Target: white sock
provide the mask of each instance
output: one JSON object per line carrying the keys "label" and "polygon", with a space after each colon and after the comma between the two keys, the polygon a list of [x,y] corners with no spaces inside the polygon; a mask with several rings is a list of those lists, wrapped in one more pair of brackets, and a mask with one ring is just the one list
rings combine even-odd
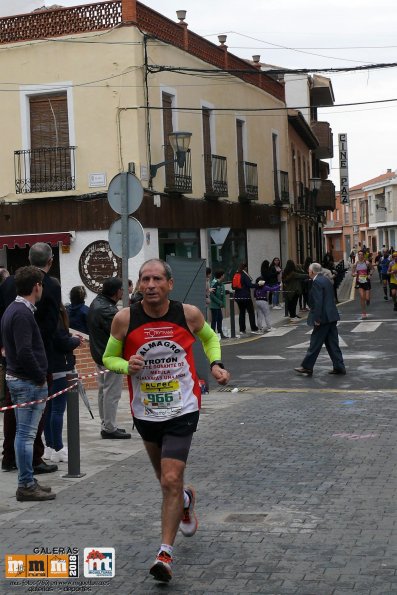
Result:
{"label": "white sock", "polygon": [[184,499],[184,508],[188,508],[190,504],[190,498],[187,492],[184,489],[183,493]]}
{"label": "white sock", "polygon": [[162,551],[167,553],[171,557],[172,557],[173,551],[173,546],[166,544],[161,544],[159,551],[159,553]]}

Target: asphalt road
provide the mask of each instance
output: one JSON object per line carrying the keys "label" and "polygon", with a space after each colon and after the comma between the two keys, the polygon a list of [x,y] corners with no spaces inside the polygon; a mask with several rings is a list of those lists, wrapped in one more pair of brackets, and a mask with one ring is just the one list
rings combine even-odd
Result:
{"label": "asphalt road", "polygon": [[232,386],[265,389],[309,389],[318,390],[337,389],[342,391],[357,390],[397,390],[397,361],[396,354],[397,312],[394,312],[392,302],[384,300],[380,284],[373,281],[372,302],[368,308],[368,319],[362,322],[358,297],[339,306],[341,318],[338,328],[340,343],[347,370],[347,376],[329,376],[327,372],[332,368],[332,364],[324,346],[317,361],[312,378],[298,376],[294,368],[300,366],[310,339],[311,329],[304,320],[296,324],[290,324],[287,318],[282,319],[274,330],[260,337],[253,335],[248,339],[236,341],[230,345],[226,341],[223,350],[223,360],[232,373]]}

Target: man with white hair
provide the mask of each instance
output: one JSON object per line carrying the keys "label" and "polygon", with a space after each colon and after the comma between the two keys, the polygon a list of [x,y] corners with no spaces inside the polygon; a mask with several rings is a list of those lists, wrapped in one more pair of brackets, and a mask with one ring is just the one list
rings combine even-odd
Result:
{"label": "man with white hair", "polygon": [[310,341],[310,345],[300,367],[294,370],[303,375],[312,376],[314,366],[323,344],[325,345],[333,364],[333,368],[328,374],[345,375],[346,371],[341,350],[340,351],[337,326],[337,322],[340,318],[335,302],[333,287],[331,281],[324,276],[320,263],[312,263],[309,267],[309,276],[313,281],[309,299],[310,310],[307,321],[308,325],[314,326]]}

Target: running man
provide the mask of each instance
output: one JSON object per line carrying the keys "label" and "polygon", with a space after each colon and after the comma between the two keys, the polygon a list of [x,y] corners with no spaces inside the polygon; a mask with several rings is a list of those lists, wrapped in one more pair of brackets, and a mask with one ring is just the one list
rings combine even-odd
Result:
{"label": "running man", "polygon": [[397,252],[393,252],[391,261],[390,262],[388,270],[388,274],[390,275],[390,284],[391,294],[394,306],[394,311],[397,311]]}
{"label": "running man", "polygon": [[384,295],[384,300],[388,300],[388,288],[390,280],[390,276],[388,273],[389,266],[392,259],[391,258],[387,249],[383,249],[383,254],[379,261],[379,265]]}
{"label": "running man", "polygon": [[121,310],[113,319],[111,333],[103,359],[104,365],[114,372],[128,375],[131,406],[134,423],[143,440],[149,457],[161,486],[163,496],[161,514],[162,535],[161,546],[150,572],[156,580],[167,582],[172,578],[173,545],[179,528],[184,536],[192,536],[196,532],[198,524],[194,510],[195,502],[195,490],[190,486],[184,487],[184,473],[193,434],[196,430],[199,418],[201,392],[194,364],[192,349],[196,334],[200,340],[210,364],[212,376],[221,385],[227,384],[230,377],[221,360],[221,351],[218,337],[206,322],[199,309],[192,305],[169,300],[169,294],[173,287],[172,271],[167,263],[157,258],[143,263],[139,273],[139,286],[143,296],[142,301]]}
{"label": "running man", "polygon": [[358,259],[352,268],[352,275],[356,277],[356,286],[359,290],[361,309],[362,314],[361,318],[366,320],[367,316],[366,307],[370,305],[370,301],[371,283],[370,279],[373,271],[373,267],[369,260],[364,259],[364,252],[361,250],[357,253]]}

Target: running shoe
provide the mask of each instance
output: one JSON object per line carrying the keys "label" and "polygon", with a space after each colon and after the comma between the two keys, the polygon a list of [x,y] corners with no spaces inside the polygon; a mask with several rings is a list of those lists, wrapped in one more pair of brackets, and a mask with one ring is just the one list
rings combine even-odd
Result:
{"label": "running shoe", "polygon": [[189,537],[194,535],[197,530],[198,526],[198,521],[196,515],[194,511],[195,503],[195,490],[191,486],[187,486],[184,490],[188,495],[190,499],[189,507],[183,509],[183,515],[179,525],[179,529],[185,537]]}
{"label": "running shoe", "polygon": [[53,452],[54,452],[54,449],[50,448],[52,447],[45,446],[44,449],[43,459],[50,460]]}
{"label": "running shoe", "polygon": [[281,306],[275,305],[277,306],[273,306],[273,309],[277,310],[281,310],[283,308]]}
{"label": "running shoe", "polygon": [[367,319],[367,314],[366,313],[362,313],[361,319],[363,320]]}
{"label": "running shoe", "polygon": [[172,577],[172,566],[173,560],[171,556],[167,553],[161,550],[156,557],[155,561],[149,572],[156,580],[164,582],[169,582]]}

